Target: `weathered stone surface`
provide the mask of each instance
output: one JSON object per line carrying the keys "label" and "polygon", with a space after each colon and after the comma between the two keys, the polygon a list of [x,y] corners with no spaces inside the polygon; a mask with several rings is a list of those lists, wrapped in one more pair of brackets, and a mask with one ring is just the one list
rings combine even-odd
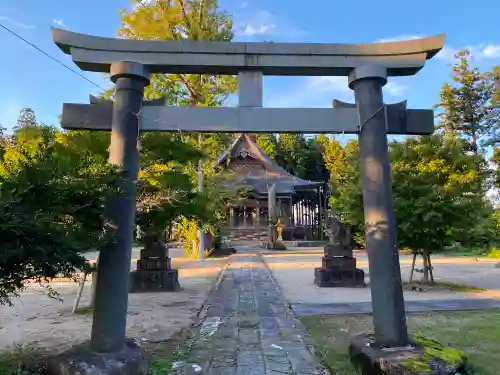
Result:
{"label": "weathered stone surface", "polygon": [[355,336],[352,340],[349,349],[349,355],[353,364],[360,369],[363,374],[378,375],[452,375],[463,372],[467,361],[466,357],[458,356],[456,363],[447,363],[442,359],[425,354],[425,349],[428,345],[434,348],[444,348],[438,343],[428,339],[428,344],[412,343],[406,347],[398,348],[387,348],[381,347],[375,343],[372,335],[368,334]]}
{"label": "weathered stone surface", "polygon": [[[230,265],[224,272],[220,283],[210,296],[208,301],[209,309],[204,321],[201,325],[200,334],[191,349],[196,352],[196,356],[188,356],[190,362],[197,362],[203,369],[197,374],[224,375],[265,375],[286,374],[301,375],[318,374],[314,358],[301,340],[301,325],[286,306],[281,292],[273,281],[270,273],[259,257],[253,254],[238,254],[231,257]],[[200,359],[205,355],[209,355],[209,360]],[[289,356],[296,356],[295,361]],[[181,375],[187,375],[184,371]]]}
{"label": "weathered stone surface", "polygon": [[329,269],[333,268],[337,268],[347,270],[351,270],[356,269],[356,265],[357,263],[356,258],[348,256],[342,256],[326,257],[326,256],[322,258],[322,268]]}
{"label": "weathered stone surface", "polygon": [[171,259],[169,255],[168,247],[154,234],[145,235],[144,240],[146,245],[140,252],[140,258],[137,262],[137,270],[130,272],[130,293],[147,292],[162,292],[175,291],[179,289],[178,270],[171,269]]}
{"label": "weathered stone surface", "polygon": [[278,241],[272,242],[268,242],[267,245],[267,249],[272,250],[287,250],[287,249],[284,243],[280,241],[276,240]]}
{"label": "weathered stone surface", "polygon": [[360,269],[348,270],[344,270],[336,268],[332,269],[319,268],[315,268],[315,277],[314,281],[317,286],[322,287],[365,287],[366,285],[364,281],[364,271]]}
{"label": "weathered stone surface", "polygon": [[172,259],[169,258],[165,259],[142,259],[137,260],[137,270],[160,270],[171,269],[171,260]]}
{"label": "weathered stone surface", "polygon": [[351,257],[353,256],[353,251],[351,247],[342,245],[340,244],[328,244],[324,246],[324,252],[326,257],[344,256]]}
{"label": "weathered stone surface", "polygon": [[180,285],[179,283],[178,270],[174,269],[168,270],[135,270],[130,273],[130,293],[149,292],[160,292],[175,291],[179,289]]}
{"label": "weathered stone surface", "polygon": [[148,371],[148,359],[142,349],[132,341],[126,341],[121,351],[110,353],[97,353],[92,351],[88,343],[77,346],[57,356],[50,358],[47,365],[49,374],[54,375],[147,375]]}
{"label": "weathered stone surface", "polygon": [[324,246],[324,255],[322,259],[322,268],[316,268],[314,273],[315,277],[314,281],[317,286],[322,287],[362,287],[366,286],[364,279],[364,271],[356,268],[356,259],[353,255],[353,240],[349,226],[341,223],[337,218],[333,217],[328,219],[328,236],[330,242]]}

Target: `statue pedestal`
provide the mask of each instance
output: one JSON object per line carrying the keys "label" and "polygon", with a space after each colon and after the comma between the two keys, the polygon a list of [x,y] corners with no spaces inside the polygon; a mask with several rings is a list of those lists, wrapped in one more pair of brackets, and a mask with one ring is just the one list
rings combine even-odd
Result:
{"label": "statue pedestal", "polygon": [[266,248],[270,250],[287,250],[285,244],[281,241],[278,240],[274,242],[268,242]]}
{"label": "statue pedestal", "polygon": [[141,250],[140,258],[137,262],[137,270],[130,272],[130,293],[151,292],[165,292],[179,290],[178,270],[171,268],[171,260],[168,255],[168,248],[163,245],[157,245],[149,249],[145,248]]}
{"label": "statue pedestal", "polygon": [[317,286],[322,287],[366,287],[364,280],[364,271],[356,268],[356,259],[353,255],[352,249],[343,245],[329,244],[324,247],[324,255],[322,259],[322,268],[316,268],[314,273],[315,277],[314,281]]}

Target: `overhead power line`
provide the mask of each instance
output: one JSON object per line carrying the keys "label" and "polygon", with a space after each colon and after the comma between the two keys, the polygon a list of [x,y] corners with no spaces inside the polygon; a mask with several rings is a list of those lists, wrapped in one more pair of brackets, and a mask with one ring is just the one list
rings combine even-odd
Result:
{"label": "overhead power line", "polygon": [[103,91],[107,91],[96,83],[86,77],[80,73],[53,56],[43,50],[42,49],[18,34],[6,26],[0,23],[0,27],[16,37],[20,40],[39,51],[41,53],[61,65],[67,69],[80,77],[98,88]]}

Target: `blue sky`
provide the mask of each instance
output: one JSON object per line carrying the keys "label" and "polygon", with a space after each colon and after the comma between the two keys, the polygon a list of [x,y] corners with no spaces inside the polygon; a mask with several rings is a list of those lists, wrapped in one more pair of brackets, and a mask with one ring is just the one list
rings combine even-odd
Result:
{"label": "blue sky", "polygon": [[[477,8],[472,9],[470,3],[449,0],[412,2],[389,0],[382,1],[354,0],[349,1],[319,0],[308,2],[293,0],[221,0],[220,7],[233,13],[237,41],[323,42],[365,43],[383,40],[399,40],[447,33],[446,48],[435,58],[415,77],[391,78],[385,89],[385,102],[390,103],[407,99],[411,108],[431,108],[437,101],[440,87],[449,76],[449,65],[454,52],[463,47],[470,47],[474,56],[474,63],[485,70],[500,62],[500,28],[496,27],[500,10],[500,3],[493,0],[483,0]],[[39,120],[49,124],[57,124],[57,117],[61,112],[63,102],[88,103],[88,93],[98,93],[98,89],[0,28],[0,37],[3,52],[0,61],[0,75],[2,87],[0,94],[0,124],[10,129],[14,125],[20,109],[27,106],[34,109]],[[55,57],[77,70],[70,57],[63,54],[52,42],[50,31],[52,25],[78,32],[110,37],[115,36],[119,23],[119,8],[131,8],[128,0],[89,0],[85,1],[61,0],[0,0],[0,22]],[[265,106],[286,107],[330,107],[333,98],[350,101],[353,97],[344,79],[336,77],[266,77],[264,83]],[[101,86],[108,87],[107,79],[99,74],[84,72],[84,75]]]}

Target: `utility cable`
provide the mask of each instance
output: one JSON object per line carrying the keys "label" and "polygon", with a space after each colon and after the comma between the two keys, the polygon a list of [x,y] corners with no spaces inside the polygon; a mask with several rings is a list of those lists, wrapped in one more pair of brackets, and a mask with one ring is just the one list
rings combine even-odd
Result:
{"label": "utility cable", "polygon": [[58,59],[46,52],[36,45],[13,31],[6,26],[0,23],[0,27],[16,37],[20,40],[34,48],[49,58],[61,65],[67,69],[80,77],[98,88],[103,91],[107,91],[96,83],[86,77],[82,74],[67,65]]}

